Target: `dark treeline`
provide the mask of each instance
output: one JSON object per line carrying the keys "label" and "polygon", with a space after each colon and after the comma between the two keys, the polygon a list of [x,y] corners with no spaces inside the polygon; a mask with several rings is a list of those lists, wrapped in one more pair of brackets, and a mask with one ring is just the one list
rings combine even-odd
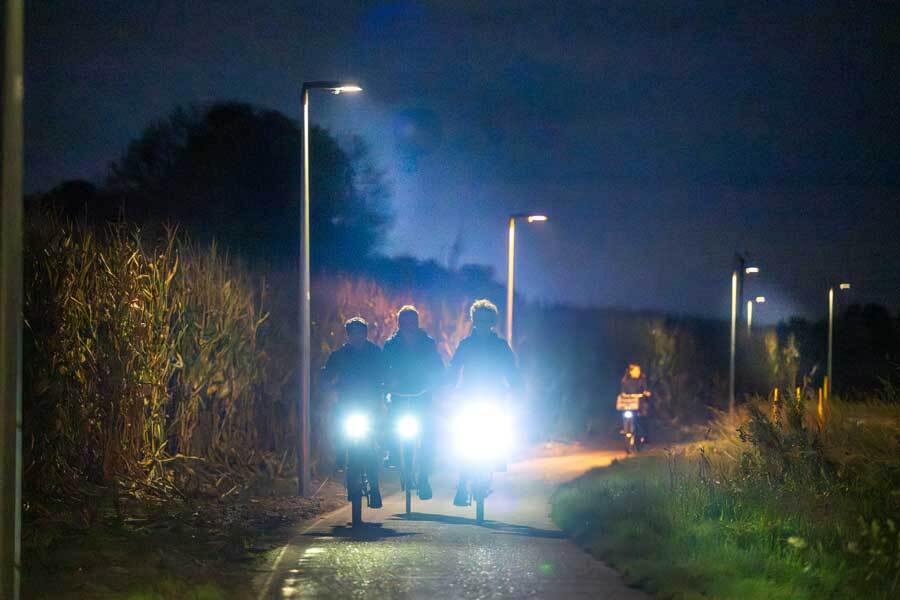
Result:
{"label": "dark treeline", "polygon": [[[239,103],[223,103],[175,109],[167,118],[150,125],[118,158],[110,163],[106,180],[98,184],[81,181],[68,182],[28,201],[56,207],[66,215],[96,223],[120,220],[149,225],[179,224],[199,243],[215,239],[220,246],[246,259],[275,266],[296,264],[299,253],[299,224],[301,132],[296,122],[279,113]],[[361,139],[350,139],[344,148],[325,130],[315,127],[311,131],[311,185],[316,196],[310,214],[317,268],[348,268],[377,249],[391,220],[387,205],[389,190],[381,172],[375,168]]]}

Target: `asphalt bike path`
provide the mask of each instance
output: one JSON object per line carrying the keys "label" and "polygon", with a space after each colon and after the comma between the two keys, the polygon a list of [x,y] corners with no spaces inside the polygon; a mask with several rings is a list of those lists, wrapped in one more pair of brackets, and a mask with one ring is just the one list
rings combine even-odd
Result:
{"label": "asphalt bike path", "polygon": [[[630,600],[646,599],[650,597],[625,585],[619,575],[567,539],[549,520],[550,497],[555,487],[591,468],[606,465],[621,453],[597,451],[513,463],[507,472],[495,475],[493,491],[486,503],[486,523],[476,526],[474,506],[465,508],[452,506],[455,479],[449,471],[433,480],[434,498],[426,502],[414,497],[412,515],[404,515],[404,494],[392,493],[384,498],[382,510],[363,509],[364,526],[356,530],[350,527],[350,505],[341,508],[300,529],[296,538],[276,553],[269,568],[255,581],[259,600],[307,598],[595,598]],[[386,491],[395,488],[396,474],[386,475]]]}

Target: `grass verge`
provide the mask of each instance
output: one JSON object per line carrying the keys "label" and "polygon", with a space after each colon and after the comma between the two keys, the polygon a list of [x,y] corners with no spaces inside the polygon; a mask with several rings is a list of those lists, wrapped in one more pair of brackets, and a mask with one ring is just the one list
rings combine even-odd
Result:
{"label": "grass verge", "polygon": [[627,582],[666,598],[804,599],[809,598],[895,598],[900,590],[900,537],[897,514],[900,503],[900,437],[895,423],[861,426],[858,419],[841,419],[817,430],[788,415],[774,419],[758,411],[739,424],[739,435],[723,427],[718,439],[664,453],[649,454],[595,470],[562,487],[553,498],[552,519],[600,558],[621,571]]}

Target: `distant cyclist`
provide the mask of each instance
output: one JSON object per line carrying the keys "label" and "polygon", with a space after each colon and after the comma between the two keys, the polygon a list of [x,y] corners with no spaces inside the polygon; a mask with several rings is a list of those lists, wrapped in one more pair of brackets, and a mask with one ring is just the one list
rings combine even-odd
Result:
{"label": "distant cyclist", "polygon": [[[451,361],[450,374],[451,380],[461,392],[468,396],[490,395],[504,398],[521,388],[521,379],[516,363],[516,358],[508,343],[493,331],[498,319],[498,309],[490,300],[483,299],[473,302],[469,312],[473,327],[471,334],[461,341]],[[458,506],[468,506],[467,482],[466,475],[462,473],[453,503]]]}
{"label": "distant cyclist", "polygon": [[429,477],[433,464],[435,441],[434,411],[432,392],[442,381],[444,374],[444,364],[437,350],[435,340],[420,328],[418,311],[414,306],[404,305],[398,312],[398,330],[385,343],[383,353],[387,371],[387,391],[392,394],[391,410],[405,402],[417,412],[422,423],[421,446],[418,463],[419,469],[417,484],[417,492],[420,499],[427,500],[433,497]]}
{"label": "distant cyclist", "polygon": [[[357,317],[348,320],[345,324],[347,343],[330,355],[323,369],[324,379],[335,388],[338,397],[337,414],[342,415],[353,407],[366,409],[375,423],[380,420],[383,410],[383,395],[386,370],[381,349],[376,345],[368,340],[368,324],[364,319]],[[382,503],[379,485],[379,472],[380,466],[377,456],[377,440],[372,440],[373,444],[371,460],[366,470],[371,487],[371,495],[368,503],[371,508],[381,508]]]}
{"label": "distant cyclist", "polygon": [[649,388],[646,376],[642,371],[641,366],[636,363],[629,363],[620,383],[620,394],[627,395],[641,395],[640,407],[636,414],[640,419],[635,419],[636,432],[640,437],[642,444],[646,441],[647,435],[643,420],[649,416],[651,411],[650,405],[651,401],[652,393]]}

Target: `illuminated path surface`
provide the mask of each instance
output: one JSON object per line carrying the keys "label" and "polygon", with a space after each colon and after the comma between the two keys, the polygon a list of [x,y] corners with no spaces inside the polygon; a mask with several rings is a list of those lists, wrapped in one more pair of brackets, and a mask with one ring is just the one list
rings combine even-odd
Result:
{"label": "illuminated path surface", "polygon": [[584,552],[555,528],[548,516],[550,495],[559,483],[573,478],[591,467],[607,465],[618,454],[611,452],[585,452],[568,456],[535,459],[511,465],[509,472],[495,477],[494,492],[486,502],[486,523],[480,527],[474,524],[474,508],[452,507],[452,479],[436,480],[434,500],[423,502],[414,497],[412,516],[403,515],[403,496],[398,493],[384,499],[384,507],[377,511],[364,508],[363,517],[367,524],[362,533],[355,534],[348,525],[350,517],[349,505],[308,526],[277,557],[272,571],[262,575],[258,580],[259,598],[365,598],[371,600],[385,598],[587,598],[642,599],[648,596],[626,587],[616,573]]}

